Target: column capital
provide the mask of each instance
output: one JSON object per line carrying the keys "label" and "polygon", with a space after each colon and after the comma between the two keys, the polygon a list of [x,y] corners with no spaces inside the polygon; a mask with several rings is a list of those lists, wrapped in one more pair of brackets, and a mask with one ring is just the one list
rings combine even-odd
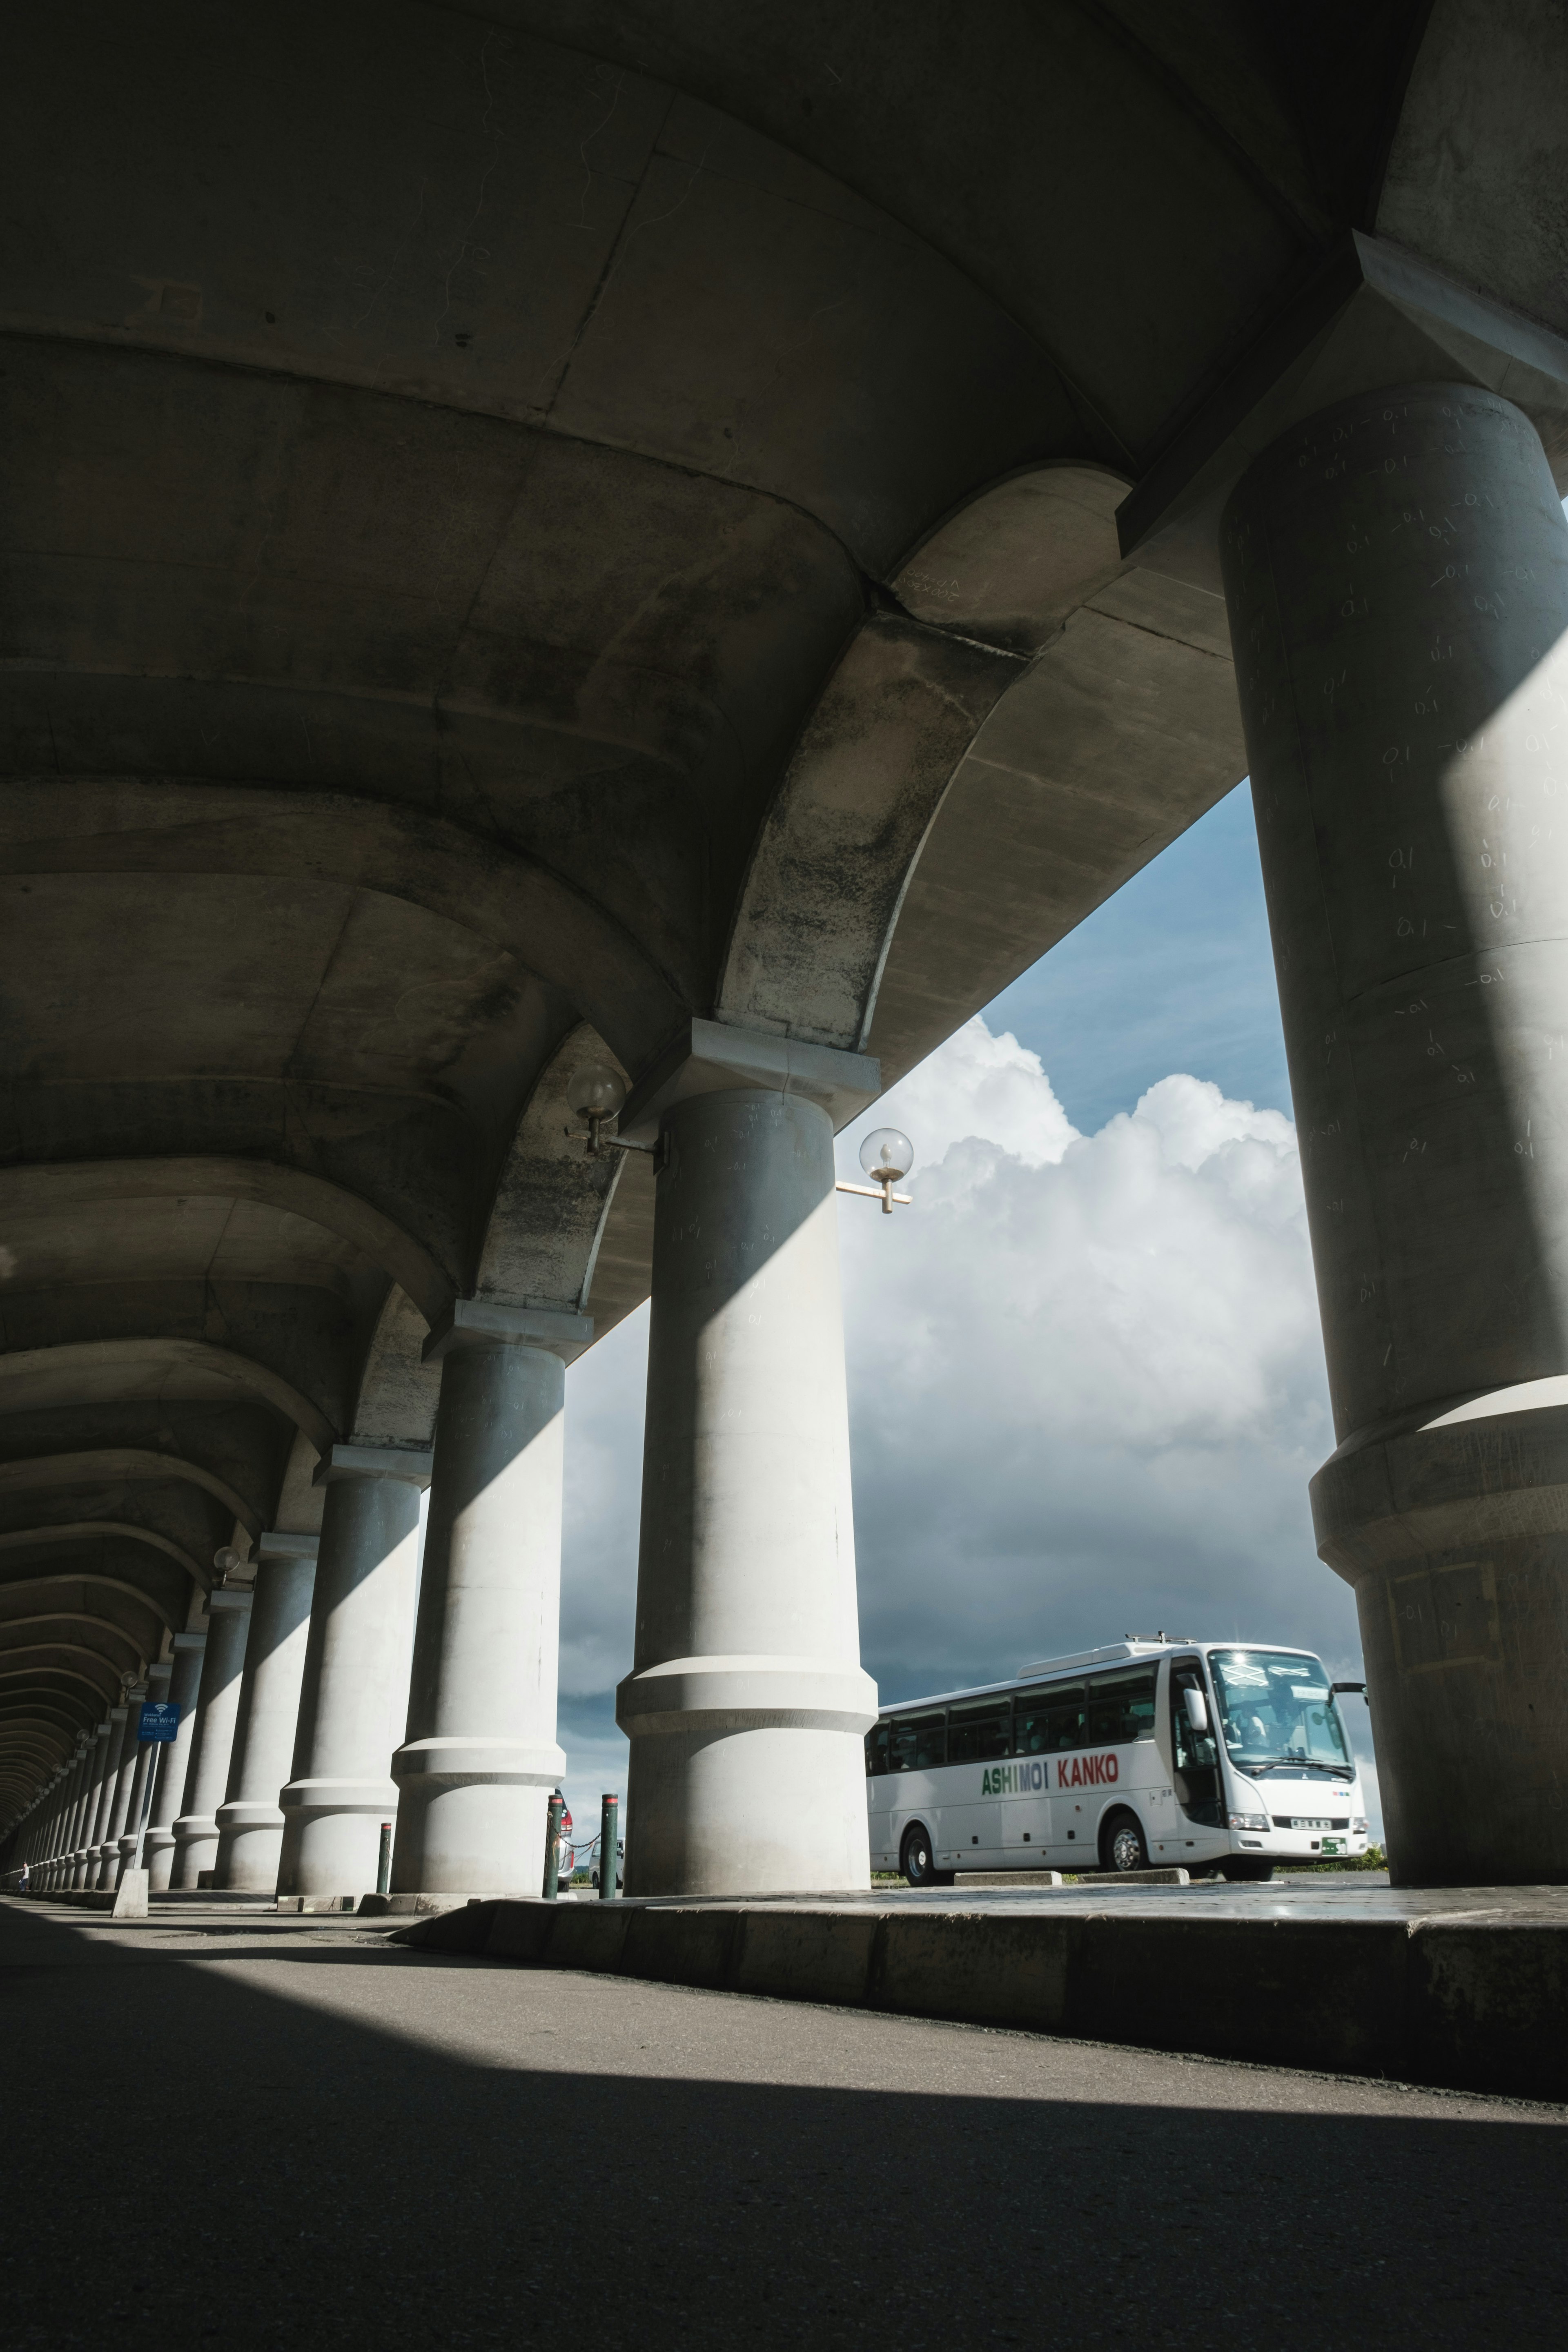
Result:
{"label": "column capital", "polygon": [[594,1338],[594,1318],[573,1311],[509,1304],[494,1298],[457,1299],[448,1314],[435,1326],[422,1349],[424,1362],[440,1361],[455,1349],[473,1347],[523,1346],[556,1355],[569,1364],[585,1350]]}
{"label": "column capital", "polygon": [[182,1631],[173,1635],[173,1646],[176,1652],[199,1652],[205,1649],[207,1639],[206,1632]]}
{"label": "column capital", "polygon": [[1215,390],[1117,510],[1122,555],[1215,593],[1223,593],[1218,546],[1220,515],[1231,488],[1251,462],[1292,426],[1342,401],[1388,387],[1421,383],[1468,385],[1504,396],[1530,418],[1550,451],[1568,424],[1568,341],[1528,316],[1459,282],[1406,249],[1356,230],[1328,257],[1285,315]]}
{"label": "column capital", "polygon": [[321,1485],[352,1478],[384,1478],[406,1483],[424,1488],[430,1484],[433,1454],[430,1449],[348,1444],[332,1445],[321,1458],[313,1475],[313,1484]]}
{"label": "column capital", "polygon": [[882,1092],[879,1061],[872,1056],[695,1017],[633,1089],[618,1119],[617,1137],[637,1144],[655,1141],[662,1115],[683,1101],[706,1093],[756,1091],[805,1096],[826,1110],[836,1130],[846,1125]]}
{"label": "column capital", "polygon": [[318,1559],[320,1539],[318,1535],[280,1529],[263,1531],[258,1540],[258,1559],[262,1562],[277,1559]]}
{"label": "column capital", "polygon": [[216,1588],[207,1597],[208,1612],[248,1612],[253,1604],[254,1593],[249,1588],[241,1587]]}

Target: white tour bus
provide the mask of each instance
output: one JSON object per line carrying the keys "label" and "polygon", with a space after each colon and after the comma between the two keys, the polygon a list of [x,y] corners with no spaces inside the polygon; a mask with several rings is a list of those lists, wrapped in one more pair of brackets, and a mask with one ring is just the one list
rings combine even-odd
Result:
{"label": "white tour bus", "polygon": [[1319,1659],[1306,1652],[1236,1643],[1129,1641],[1026,1667],[1016,1680],[889,1707],[865,1738],[872,1867],[899,1868],[912,1885],[952,1884],[956,1870],[1123,1870],[1175,1865],[1222,1872],[1229,1879],[1268,1879],[1278,1860],[1362,1856],[1368,1847],[1364,1797],[1335,1695],[1364,1685],[1330,1682]]}

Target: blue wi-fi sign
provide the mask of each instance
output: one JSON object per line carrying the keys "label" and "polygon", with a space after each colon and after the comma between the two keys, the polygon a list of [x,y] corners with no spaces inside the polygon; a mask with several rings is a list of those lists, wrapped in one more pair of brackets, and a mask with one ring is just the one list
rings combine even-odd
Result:
{"label": "blue wi-fi sign", "polygon": [[169,1702],[143,1702],[140,1714],[139,1743],[171,1742],[176,1738],[180,1716],[179,1705]]}

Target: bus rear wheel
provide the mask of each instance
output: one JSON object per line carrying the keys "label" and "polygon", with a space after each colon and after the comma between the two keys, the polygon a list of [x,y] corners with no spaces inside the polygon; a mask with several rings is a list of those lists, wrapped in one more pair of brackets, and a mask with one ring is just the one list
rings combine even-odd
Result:
{"label": "bus rear wheel", "polygon": [[900,1855],[900,1869],[910,1887],[953,1885],[954,1874],[951,1871],[941,1871],[935,1865],[933,1843],[924,1824],[915,1823],[905,1832]]}
{"label": "bus rear wheel", "polygon": [[1147,1848],[1141,1826],[1135,1815],[1125,1810],[1110,1815],[1101,1833],[1102,1860],[1105,1867],[1118,1873],[1148,1868]]}
{"label": "bus rear wheel", "polygon": [[1224,1879],[1228,1883],[1266,1883],[1272,1880],[1275,1866],[1269,1862],[1247,1858],[1237,1858],[1224,1861],[1219,1865]]}

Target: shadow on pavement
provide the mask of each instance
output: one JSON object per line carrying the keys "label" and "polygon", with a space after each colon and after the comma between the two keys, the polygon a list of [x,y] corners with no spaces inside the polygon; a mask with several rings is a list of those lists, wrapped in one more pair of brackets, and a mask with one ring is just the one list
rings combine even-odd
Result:
{"label": "shadow on pavement", "polygon": [[[1420,2114],[1355,2114],[1355,2086],[1194,2067],[1190,2105],[1170,2104],[1173,2061],[1157,2058],[1162,2102],[1042,2095],[1049,2067],[1102,2063],[1020,2037],[796,2009],[610,1980],[489,1969],[363,1946],[288,1954],[328,1965],[318,2000],[274,1991],[200,1957],[100,1937],[0,1905],[0,1992],[5,2001],[5,2231],[10,2339],[27,2347],[385,2343],[405,2347],[555,2342],[630,2351],[881,2342],[905,2352],[963,2346],[1144,2343],[1245,2352],[1334,2337],[1466,2347],[1555,2336],[1568,2284],[1568,2134],[1558,2113],[1422,2100]],[[837,2050],[837,2082],[700,2080],[650,2069],[713,2035]],[[603,2021],[655,2020],[662,2058],[550,2067],[548,2040],[583,2017]],[[890,2035],[924,2036],[941,2092],[854,2086],[885,2063]],[[471,2011],[490,2039],[482,2062],[434,2045],[434,2036]],[[400,2025],[343,2013],[344,1964],[367,1969],[353,1998],[393,2005]],[[1219,2104],[1235,2082],[1272,2088],[1296,2113]],[[963,2070],[984,2063],[988,2083],[1016,2063],[1018,2095],[970,2095]],[[243,1967],[283,1958],[258,1942]]]}

